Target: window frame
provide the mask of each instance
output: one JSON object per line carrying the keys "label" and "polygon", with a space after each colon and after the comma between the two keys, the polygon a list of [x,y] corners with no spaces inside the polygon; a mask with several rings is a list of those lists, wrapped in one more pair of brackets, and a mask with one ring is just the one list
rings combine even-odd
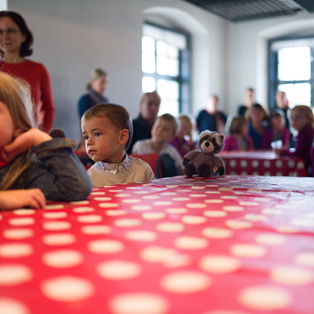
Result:
{"label": "window frame", "polygon": [[[154,79],[156,83],[156,90],[158,93],[157,83],[159,79],[169,81],[174,81],[178,83],[178,113],[187,112],[191,112],[191,81],[190,77],[191,69],[191,53],[190,38],[190,34],[181,30],[171,28],[156,24],[148,21],[144,21],[143,25],[147,24],[154,27],[184,36],[186,41],[186,48],[182,49],[178,48],[178,54],[179,70],[177,76],[163,75],[157,73],[157,61],[158,57],[157,53],[157,43],[158,39],[152,37],[155,42],[155,54],[154,58],[155,62],[155,73],[149,73],[142,71],[142,79],[145,77],[150,77]],[[142,63],[142,53],[143,53],[141,48],[141,65]],[[146,35],[142,33],[142,38]],[[142,90],[143,93],[143,87]]]}

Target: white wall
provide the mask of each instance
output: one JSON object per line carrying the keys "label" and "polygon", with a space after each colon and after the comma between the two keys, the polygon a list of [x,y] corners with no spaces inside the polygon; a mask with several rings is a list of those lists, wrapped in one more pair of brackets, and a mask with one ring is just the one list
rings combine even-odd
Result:
{"label": "white wall", "polygon": [[40,0],[9,0],[7,9],[16,11],[23,15],[35,37],[33,60],[44,63],[51,76],[56,112],[54,126],[64,129],[68,137],[79,139],[79,122],[77,104],[78,99],[85,91],[85,86],[88,81],[91,69],[98,67],[104,68],[109,74],[109,83],[106,94],[111,101],[125,106],[133,118],[137,116],[141,91],[141,40],[143,20],[151,16],[169,19],[178,26],[194,34],[193,41],[193,57],[195,66],[192,79],[193,89],[193,114],[204,105],[208,94],[213,91],[222,94],[223,68],[224,41],[225,21],[181,0],[80,0]]}
{"label": "white wall", "polygon": [[147,19],[184,30],[192,34],[192,103],[191,113],[195,116],[200,109],[204,107],[209,93],[216,93],[221,97],[220,106],[229,114],[234,114],[239,103],[243,101],[245,87],[254,86],[257,91],[257,99],[263,104],[267,105],[267,39],[282,36],[300,30],[313,29],[314,16],[306,13],[293,17],[271,18],[257,21],[234,24],[220,18],[182,0],[29,0],[8,0],[8,9],[20,12],[26,20],[35,37],[33,60],[44,63],[48,69],[51,76],[56,112],[54,126],[63,128],[68,136],[78,139],[80,130],[77,106],[78,99],[85,91],[85,86],[88,81],[90,70],[96,67],[103,67],[109,74],[109,84],[106,94],[111,101],[125,106],[133,118],[138,114],[138,105],[141,93],[141,45],[142,23]]}

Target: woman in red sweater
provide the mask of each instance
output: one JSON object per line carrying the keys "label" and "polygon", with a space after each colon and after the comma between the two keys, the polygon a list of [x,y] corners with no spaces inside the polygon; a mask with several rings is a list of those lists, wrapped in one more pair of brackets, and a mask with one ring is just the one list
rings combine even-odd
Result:
{"label": "woman in red sweater", "polygon": [[0,66],[0,71],[4,72],[28,82],[30,86],[31,93],[33,104],[34,104],[33,113],[34,122],[37,127],[47,132],[52,128],[55,108],[54,106],[50,78],[47,70],[44,65],[24,58],[31,55],[33,51],[31,47],[33,43],[33,36],[22,16],[15,12],[9,11],[0,11],[0,51],[1,55]]}

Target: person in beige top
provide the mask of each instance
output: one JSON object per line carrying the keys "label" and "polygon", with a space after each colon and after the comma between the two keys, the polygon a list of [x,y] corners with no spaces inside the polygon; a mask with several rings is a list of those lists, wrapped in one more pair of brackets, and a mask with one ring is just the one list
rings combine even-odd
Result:
{"label": "person in beige top", "polygon": [[132,138],[132,124],[129,114],[124,107],[116,104],[98,104],[85,111],[81,120],[82,133],[85,144],[86,153],[95,163],[92,167],[88,169],[88,174],[91,180],[93,187],[98,187],[112,185],[121,183],[142,182],[152,180],[154,176],[152,169],[148,164],[140,159],[129,156],[126,152]]}

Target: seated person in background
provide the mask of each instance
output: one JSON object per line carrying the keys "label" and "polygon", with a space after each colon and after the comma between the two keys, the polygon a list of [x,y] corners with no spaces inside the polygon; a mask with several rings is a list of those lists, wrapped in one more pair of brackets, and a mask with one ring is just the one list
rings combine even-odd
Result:
{"label": "seated person in background", "polygon": [[140,103],[140,112],[138,117],[132,121],[133,125],[133,136],[129,147],[127,152],[131,154],[134,143],[140,140],[147,139],[152,137],[151,132],[153,124],[155,121],[159,110],[161,99],[157,92],[153,91],[154,92],[148,92],[143,94]]}
{"label": "seated person in background", "polygon": [[254,88],[250,87],[248,87],[245,91],[245,102],[244,104],[240,104],[238,108],[238,115],[241,116],[245,117],[247,111],[252,105],[256,103],[256,97]]}
{"label": "seated person in background", "polygon": [[133,158],[126,153],[127,149],[132,137],[132,123],[130,119],[129,114],[124,107],[114,104],[97,104],[85,112],[82,118],[81,126],[87,154],[95,163],[87,172],[91,180],[94,187],[98,187],[112,185],[121,183],[142,182],[152,180],[154,176],[151,168],[147,163],[137,158]]}
{"label": "seated person in background", "polygon": [[286,93],[283,91],[279,91],[279,89],[276,93],[276,105],[278,109],[282,110],[282,111],[284,115],[284,127],[289,130],[290,129],[289,114],[290,109],[289,108],[289,102]]}
{"label": "seated person in background", "polygon": [[171,145],[167,142],[175,135],[177,128],[177,123],[175,118],[170,114],[163,114],[157,118],[152,128],[152,138],[144,140],[138,141],[133,145],[132,153],[137,155],[146,154],[150,154],[154,153],[158,155],[161,163],[162,171],[164,177],[168,177],[183,174],[183,162],[182,158],[177,150]]}
{"label": "seated person in background", "polygon": [[[84,199],[90,194],[92,186],[84,167],[78,158],[73,154],[72,149],[77,145],[76,141],[63,138],[53,138],[48,134],[38,129],[33,128],[30,112],[31,104],[26,87],[22,82],[2,72],[0,72],[0,149],[0,191],[27,189],[40,189],[46,199],[54,201],[76,201]],[[40,207],[45,203],[41,193],[32,191],[36,204],[28,202],[28,206]]]}
{"label": "seated person in background", "polygon": [[211,95],[208,100],[207,103],[206,109],[201,110],[198,115],[196,119],[196,122],[197,128],[199,132],[200,133],[205,130],[215,131],[219,133],[223,132],[223,130],[227,120],[227,116],[221,111],[218,111],[218,96],[214,95]]}
{"label": "seated person in background", "polygon": [[286,148],[289,147],[290,135],[290,134],[289,130],[285,128],[284,114],[283,113],[280,109],[278,109],[272,113],[271,114],[269,120],[269,128],[264,131],[262,142],[262,148],[265,149],[270,149],[272,148],[271,143],[277,141],[281,141],[282,143],[282,148]]}
{"label": "seated person in background", "polygon": [[298,105],[291,109],[290,124],[298,133],[295,139],[295,150],[283,149],[277,150],[277,153],[281,156],[287,156],[300,157],[304,159],[305,168],[308,172],[309,176],[310,174],[309,169],[311,165],[311,152],[314,135],[314,116],[311,107],[304,105]]}
{"label": "seated person in background", "polygon": [[179,118],[179,126],[175,136],[168,142],[177,149],[181,156],[183,158],[187,153],[196,148],[196,146],[192,138],[192,132],[193,124],[190,117],[187,115],[180,115]]}
{"label": "seated person in background", "polygon": [[249,123],[248,125],[249,129],[248,134],[252,139],[253,141],[254,149],[257,150],[262,149],[262,143],[263,135],[268,126],[267,120],[268,116],[266,111],[262,105],[256,103],[251,106],[247,112],[247,119]]}
{"label": "seated person in background", "polygon": [[0,191],[0,210],[9,210],[28,207],[31,208],[45,208],[46,200],[44,195],[39,188],[35,189],[25,189],[5,191]]}
{"label": "seated person in background", "polygon": [[229,131],[229,135],[226,136],[225,141],[224,147],[224,151],[236,151],[253,150],[253,143],[252,139],[248,136],[248,125],[246,119],[243,117],[234,117],[231,122]]}

